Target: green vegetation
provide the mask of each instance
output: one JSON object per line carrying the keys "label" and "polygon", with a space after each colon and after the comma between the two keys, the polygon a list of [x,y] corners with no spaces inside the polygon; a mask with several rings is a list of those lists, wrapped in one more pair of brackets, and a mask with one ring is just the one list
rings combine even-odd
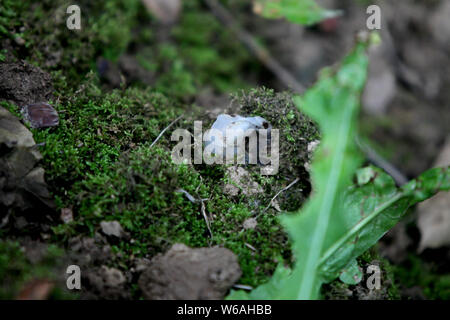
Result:
{"label": "green vegetation", "polygon": [[[33,263],[24,255],[23,250],[18,242],[0,240],[0,277],[2,285],[0,287],[0,299],[12,299],[16,298],[25,285],[36,279],[55,282],[59,280],[55,276],[55,270],[59,260],[64,252],[53,245],[48,246],[42,254],[38,261]],[[69,299],[74,297],[56,286],[50,292],[49,299]]]}
{"label": "green vegetation", "polygon": [[[117,219],[135,242],[123,241],[112,247],[123,258],[118,263],[120,268],[129,268],[129,256],[153,255],[166,249],[175,242],[183,242],[190,246],[225,245],[238,255],[244,275],[240,282],[255,285],[266,279],[272,272],[279,256],[289,256],[286,238],[278,225],[273,212],[261,218],[257,230],[242,230],[243,221],[254,214],[240,198],[228,199],[222,192],[225,169],[200,167],[176,166],[171,162],[170,151],[173,146],[167,134],[150,150],[149,145],[166,126],[180,114],[187,115],[176,124],[191,130],[193,118],[188,114],[198,107],[186,103],[199,89],[209,85],[219,93],[248,86],[237,71],[245,65],[253,65],[249,56],[220,24],[196,3],[187,4],[179,27],[175,28],[172,35],[177,41],[156,42],[151,26],[152,20],[139,0],[129,1],[108,1],[106,7],[87,1],[80,3],[88,19],[82,21],[82,32],[70,32],[64,26],[65,20],[47,19],[48,15],[58,15],[64,7],[65,1],[43,1],[33,4],[33,10],[29,10],[29,3],[19,6],[16,1],[3,2],[3,32],[13,39],[19,29],[24,28],[23,38],[28,45],[8,53],[19,59],[23,58],[52,73],[55,99],[52,103],[60,114],[60,125],[55,128],[32,130],[37,143],[45,143],[40,149],[48,183],[59,208],[72,207],[74,211],[74,223],[55,225],[53,241],[62,246],[75,234],[92,236],[102,220]],[[95,72],[97,56],[101,55],[113,61],[134,45],[142,46],[138,59],[144,68],[160,74],[154,87],[145,87],[137,83],[130,87],[110,91],[102,86]],[[207,212],[218,216],[212,227],[214,238],[210,238],[198,204],[193,204],[177,191],[180,187],[199,198],[211,198],[206,203]],[[62,55],[56,64],[49,64],[49,57],[56,53]],[[261,251],[256,254],[243,243],[247,243]],[[8,108],[20,117],[16,107],[7,103]],[[10,255],[0,254],[8,261]]]}
{"label": "green vegetation", "polygon": [[[152,256],[167,249],[172,243],[181,242],[194,247],[219,244],[231,249],[238,257],[243,273],[240,284],[258,285],[269,277],[278,263],[284,259],[289,263],[290,252],[286,237],[276,218],[276,211],[271,208],[258,218],[258,226],[254,229],[243,230],[243,222],[267,206],[271,197],[301,173],[302,180],[296,192],[283,194],[280,203],[287,208],[298,209],[310,190],[306,172],[302,171],[304,161],[293,164],[285,176],[268,178],[260,176],[258,168],[250,173],[266,192],[250,197],[242,194],[231,198],[223,194],[223,186],[227,179],[224,167],[190,166],[176,166],[171,161],[170,152],[174,144],[170,140],[170,134],[164,135],[152,149],[149,145],[167,125],[181,114],[185,115],[173,128],[182,127],[192,131],[193,120],[203,116],[194,105],[185,102],[200,89],[208,85],[220,93],[248,87],[237,71],[253,65],[247,53],[211,15],[201,9],[198,3],[186,4],[180,25],[173,30],[173,36],[177,41],[157,42],[154,35],[139,24],[144,19],[146,24],[151,20],[138,0],[125,4],[121,1],[111,1],[102,11],[95,4],[83,7],[89,10],[89,19],[83,23],[83,32],[71,33],[71,43],[67,45],[68,31],[64,28],[54,33],[49,30],[54,28],[47,19],[43,19],[44,12],[56,12],[63,2],[52,3],[44,1],[37,4],[35,11],[17,14],[25,21],[30,18],[36,25],[23,36],[31,45],[28,53],[14,52],[18,58],[23,57],[52,73],[55,99],[52,103],[60,114],[60,125],[55,128],[32,130],[37,143],[44,143],[40,150],[44,157],[42,164],[46,171],[46,179],[55,197],[59,209],[69,207],[74,210],[74,222],[55,225],[53,241],[63,246],[70,237],[77,235],[93,236],[102,220],[118,220],[129,235],[128,239],[114,244],[113,249],[121,258],[117,260],[117,267],[124,269],[131,267],[129,257]],[[273,112],[273,102],[283,107],[289,115],[289,126],[282,122],[284,132],[291,138],[282,145],[292,155],[302,150],[306,161],[306,144],[318,136],[316,127],[299,112],[287,94],[276,95],[271,90],[258,90],[241,96],[243,107],[248,111],[263,115],[276,126],[281,119]],[[132,45],[143,45],[138,58],[144,68],[160,74],[153,88],[138,83],[110,91],[103,87],[95,72],[94,57],[101,55],[113,61]],[[205,198],[206,212],[214,216],[211,228],[213,235],[211,239],[201,211],[200,203],[191,203],[178,189],[183,189],[198,199]],[[111,28],[119,26],[128,32],[126,37],[121,37],[119,46],[107,35],[116,31],[97,27],[98,21],[112,19]],[[47,49],[63,50],[60,64],[48,67]],[[258,95],[267,97],[265,101],[256,102]],[[76,64],[69,63],[74,56],[77,60]],[[18,116],[16,107],[8,106]],[[295,139],[305,134],[305,140]]]}
{"label": "green vegetation", "polygon": [[263,0],[256,0],[256,10],[259,11],[262,16],[273,19],[284,18],[291,22],[306,25],[312,25],[328,18],[335,17],[341,13],[338,11],[327,10],[322,8],[313,0],[283,0],[279,1]]}
{"label": "green vegetation", "polygon": [[[355,270],[355,258],[360,266],[374,259],[366,252],[402,215],[406,207],[429,196],[439,188],[448,188],[448,172],[432,171],[398,190],[389,177],[372,166],[358,171],[356,185],[349,184],[362,160],[353,143],[360,94],[365,82],[367,59],[365,52],[367,43],[361,42],[343,63],[340,70],[326,69],[317,84],[295,103],[289,93],[277,93],[268,89],[252,89],[241,70],[258,70],[259,66],[231,35],[196,1],[187,1],[179,24],[161,40],[155,23],[138,0],[127,1],[113,0],[105,4],[84,0],[79,3],[87,11],[82,32],[71,32],[64,27],[65,19],[57,19],[67,1],[42,1],[32,4],[6,0],[0,4],[0,34],[10,39],[23,39],[26,44],[13,46],[13,51],[0,51],[0,61],[5,61],[9,55],[26,60],[52,73],[55,91],[53,104],[60,114],[59,127],[32,131],[43,157],[42,165],[46,171],[46,179],[60,209],[71,208],[74,214],[74,222],[54,224],[49,259],[36,269],[26,260],[17,243],[0,241],[0,297],[14,297],[25,282],[36,277],[47,277],[55,261],[56,246],[64,247],[72,236],[93,236],[103,220],[118,220],[127,234],[127,239],[113,243],[115,267],[126,270],[132,267],[129,257],[154,256],[179,241],[193,247],[223,245],[237,254],[243,275],[238,283],[256,286],[263,284],[273,275],[272,281],[250,293],[250,298],[317,298],[321,284],[335,279],[343,269]],[[243,194],[233,197],[224,194],[223,185],[227,182],[226,167],[198,165],[174,165],[169,154],[174,144],[168,132],[151,148],[150,144],[177,116],[184,115],[172,128],[192,129],[193,121],[205,116],[191,101],[205,89],[220,94],[239,91],[245,89],[233,97],[241,115],[260,115],[280,130],[280,173],[275,176],[260,176],[258,168],[247,168],[252,179],[262,187],[264,193],[248,196]],[[144,85],[138,81],[115,89],[108,88],[98,79],[96,59],[101,56],[115,65],[122,55],[136,52],[139,65],[156,76],[153,86]],[[305,164],[310,162],[308,144],[322,138],[321,146],[312,166],[314,197],[297,213],[283,216],[281,226],[276,210],[270,207],[262,214],[273,196],[296,178],[300,179],[296,185],[280,194],[278,200],[283,211],[298,211],[312,190]],[[305,16],[292,9],[276,11],[276,17],[284,16],[291,21],[309,24],[334,15],[315,6],[312,1],[295,1],[296,5],[314,6],[312,14]],[[180,189],[199,199],[205,199],[205,210],[212,218],[211,237],[201,211],[201,202],[190,202]],[[331,290],[347,288],[353,284],[334,281],[322,290]],[[444,287],[448,278],[441,278],[429,296],[437,298],[440,286]],[[258,215],[255,229],[244,229],[243,222]],[[365,201],[363,216],[359,213],[361,198],[371,197],[371,201]],[[423,283],[427,286],[437,279],[431,274]],[[4,104],[7,108],[20,116],[13,104]],[[378,229],[369,229],[375,220],[381,223]],[[398,298],[393,285],[388,297]],[[393,214],[396,219],[386,222],[386,214]],[[305,113],[321,126],[321,134],[313,121]],[[243,293],[235,292],[233,297],[244,297]],[[276,3],[294,5],[291,0]],[[402,207],[392,210],[391,203]],[[350,245],[358,236],[359,242]]]}
{"label": "green vegetation", "polygon": [[349,189],[351,180],[361,163],[361,157],[356,147],[356,127],[360,96],[366,80],[368,61],[366,48],[377,41],[376,34],[372,34],[366,38],[361,39],[354,50],[344,59],[339,70],[324,69],[318,83],[296,100],[298,107],[318,122],[322,132],[321,142],[312,162],[312,182],[315,193],[301,210],[294,214],[281,216],[281,221],[290,236],[296,261],[292,270],[280,265],[271,280],[248,294],[243,292],[233,292],[229,298],[272,299],[317,299],[322,284],[333,280],[340,275],[342,281],[349,284],[355,284],[355,279],[362,277],[356,259],[373,245],[391,228],[399,221],[409,207],[432,196],[439,191],[450,189],[450,168],[438,168],[427,171],[418,178],[397,189],[393,180],[381,170],[373,167],[363,168],[356,172],[357,184]]}
{"label": "green vegetation", "polygon": [[[102,220],[118,220],[133,240],[120,242],[113,248],[124,258],[118,264],[127,269],[128,257],[132,255],[137,257],[161,252],[177,241],[194,247],[218,244],[223,245],[238,255],[243,272],[242,283],[256,285],[266,280],[282,257],[290,258],[286,237],[280,228],[273,208],[259,217],[257,229],[243,230],[243,223],[268,204],[272,196],[281,189],[284,182],[281,178],[277,185],[273,185],[274,178],[261,177],[254,171],[253,176],[267,192],[253,197],[239,196],[231,199],[223,194],[223,186],[226,179],[224,168],[218,167],[174,165],[171,160],[170,151],[173,146],[168,135],[162,137],[154,147],[148,147],[161,130],[180,114],[185,106],[150,90],[137,89],[115,90],[103,96],[99,96],[96,80],[89,78],[75,98],[55,107],[61,111],[60,125],[56,128],[41,130],[33,130],[36,141],[45,143],[41,150],[44,156],[43,164],[47,171],[47,181],[53,189],[59,208],[72,207],[75,213],[74,222],[54,227],[56,241],[60,241],[79,234],[93,235]],[[199,203],[192,203],[181,193],[176,191],[182,188],[197,199],[206,198],[206,211],[215,215],[212,225],[213,238],[211,239],[201,213]],[[300,117],[296,125],[309,126],[309,135],[315,138],[317,131],[310,121]],[[192,118],[187,116],[176,125],[192,131]],[[300,205],[298,198],[292,195],[283,202],[295,209]],[[286,142],[286,149],[298,150],[306,147],[300,142]],[[260,112],[268,112],[272,104],[260,105]],[[278,98],[270,91],[265,93],[275,102]],[[241,97],[248,102],[254,93]],[[293,130],[285,128],[290,135],[298,134]],[[257,254],[245,243],[257,249]],[[283,104],[287,101],[280,99],[278,103]],[[291,111],[295,110],[291,100]]]}
{"label": "green vegetation", "polygon": [[423,261],[421,258],[414,254],[410,254],[406,262],[400,266],[394,266],[393,271],[397,284],[406,288],[421,288],[426,299],[446,300],[450,299],[450,276],[447,274],[443,274],[438,271],[436,267]]}

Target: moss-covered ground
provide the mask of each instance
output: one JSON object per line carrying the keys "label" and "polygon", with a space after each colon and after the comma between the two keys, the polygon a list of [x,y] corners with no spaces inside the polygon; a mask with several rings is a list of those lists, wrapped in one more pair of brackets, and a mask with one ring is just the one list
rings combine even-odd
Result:
{"label": "moss-covered ground", "polygon": [[[46,171],[46,180],[55,198],[58,209],[71,208],[75,221],[68,223],[54,222],[51,232],[49,257],[36,268],[28,263],[16,241],[0,241],[0,298],[14,297],[24,282],[35,277],[47,276],[53,260],[74,236],[93,236],[99,229],[100,221],[117,220],[128,234],[129,238],[114,243],[112,247],[118,258],[111,261],[111,265],[125,271],[131,267],[130,257],[151,257],[178,242],[194,247],[218,245],[227,247],[237,255],[243,274],[238,283],[255,286],[266,280],[279,262],[291,263],[291,257],[288,240],[277,221],[277,211],[271,207],[262,214],[272,197],[296,178],[301,178],[298,184],[280,195],[279,200],[282,210],[295,210],[301,206],[311,190],[304,164],[308,159],[307,145],[320,137],[314,124],[297,110],[287,93],[278,94],[266,89],[254,89],[242,70],[259,71],[260,67],[242,46],[198,1],[185,1],[180,22],[168,31],[160,26],[147,12],[139,0],[98,2],[86,0],[78,1],[83,10],[82,31],[70,31],[65,26],[65,9],[69,2],[61,0],[28,1],[2,0],[0,4],[0,35],[9,44],[0,53],[0,61],[24,60],[52,74],[54,90],[52,104],[60,114],[59,127],[31,130],[43,156],[42,164]],[[170,132],[166,133],[154,146],[150,146],[160,132],[179,116],[184,116],[172,127],[193,130],[193,120],[204,120],[210,124],[204,110],[193,102],[196,96],[205,89],[217,94],[234,93],[234,103],[243,115],[261,115],[280,131],[281,162],[279,175],[261,176],[258,168],[249,168],[252,179],[260,184],[265,192],[252,196],[241,193],[235,197],[224,195],[223,186],[227,179],[225,166],[175,165],[171,159],[171,150],[176,143],[170,141]],[[155,80],[151,86],[135,81],[112,88],[100,80],[96,59],[100,56],[114,64],[124,54],[135,55],[142,68],[154,74]],[[193,203],[178,189],[182,189],[198,199],[205,199],[206,211],[212,217],[211,236],[201,212],[200,203]],[[244,220],[258,215],[256,229],[243,229]],[[1,238],[9,238],[8,229],[0,229]],[[1,103],[18,115],[17,108],[11,104]]]}
{"label": "moss-covered ground", "polygon": [[[223,193],[226,168],[222,166],[173,165],[170,152],[175,144],[170,141],[170,133],[165,135],[150,149],[150,144],[166,126],[179,116],[184,117],[173,126],[193,130],[193,120],[205,119],[203,110],[191,102],[199,91],[206,88],[218,94],[236,92],[251,87],[240,75],[242,69],[258,68],[244,48],[198,3],[187,2],[180,22],[162,42],[158,37],[158,28],[139,1],[109,1],[104,6],[81,0],[82,7],[88,9],[81,33],[65,29],[65,20],[60,17],[65,1],[41,1],[34,3],[2,2],[1,32],[13,45],[2,55],[2,59],[23,59],[52,74],[55,91],[52,104],[60,114],[60,126],[53,128],[32,130],[36,143],[40,142],[47,182],[55,198],[58,208],[72,208],[75,220],[70,223],[54,223],[50,241],[64,248],[70,238],[78,235],[93,236],[103,220],[118,220],[129,235],[128,239],[114,243],[113,250],[122,259],[114,260],[113,265],[123,270],[131,267],[129,257],[151,257],[179,241],[193,247],[223,245],[237,254],[243,275],[239,283],[255,286],[265,280],[284,257],[289,264],[290,252],[286,237],[277,221],[277,213],[272,207],[259,217],[256,229],[243,229],[243,223],[266,207],[272,196],[301,174],[302,180],[295,192],[283,196],[285,207],[298,208],[309,191],[307,174],[301,170],[303,163],[298,163],[278,177],[265,177],[258,174],[259,170],[252,170],[252,176],[264,189],[265,193],[250,197],[243,194],[232,198]],[[278,101],[290,116],[282,128],[289,138],[283,145],[287,152],[305,157],[307,142],[318,137],[315,126],[300,114],[286,95],[278,96],[270,90],[259,90],[239,98],[245,112],[264,116],[270,121],[281,119],[274,114],[264,114]],[[104,84],[97,75],[96,58],[100,56],[114,63],[124,53],[135,54],[142,67],[156,74],[156,82],[150,87],[138,82],[112,89]],[[206,199],[206,212],[213,217],[210,236],[199,203],[191,203],[178,189],[182,189],[198,199]],[[15,106],[3,103],[9,109],[19,115]],[[9,260],[10,246],[1,257]],[[259,93],[265,99],[253,105]],[[57,63],[50,63],[55,55],[59,56]],[[16,38],[25,42],[18,46]],[[293,129],[304,128],[302,133]]]}

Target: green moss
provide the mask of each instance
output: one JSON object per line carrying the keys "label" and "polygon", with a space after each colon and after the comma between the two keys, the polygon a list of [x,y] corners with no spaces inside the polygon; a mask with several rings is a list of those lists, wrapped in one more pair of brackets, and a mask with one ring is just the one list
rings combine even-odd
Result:
{"label": "green moss", "polygon": [[26,11],[29,7],[29,3],[27,2],[11,0],[2,0],[0,3],[0,34],[2,37],[5,36],[11,38],[18,36],[16,32],[16,28],[20,27],[21,23],[19,19],[20,14]]}
{"label": "green moss", "polygon": [[[83,30],[74,32],[67,30],[63,13],[59,19],[48,19],[64,11],[67,1],[44,0],[34,4],[33,9],[16,15],[17,28],[26,27],[23,36],[28,45],[13,52],[19,58],[23,58],[52,73],[55,99],[51,103],[59,113],[61,123],[57,127],[32,131],[43,155],[42,165],[46,171],[46,180],[60,208],[73,208],[74,222],[67,224],[55,224],[53,242],[63,246],[72,235],[93,236],[102,220],[118,220],[130,237],[113,243],[113,250],[118,253],[117,266],[122,269],[129,269],[132,257],[153,256],[179,241],[193,247],[221,245],[231,249],[238,257],[243,273],[240,283],[256,286],[268,278],[280,260],[292,261],[287,238],[278,223],[276,210],[269,209],[258,217],[258,226],[252,230],[243,230],[243,223],[266,207],[272,196],[297,177],[302,179],[295,187],[279,196],[285,210],[298,209],[309,192],[308,174],[303,170],[307,143],[318,137],[315,126],[298,112],[287,94],[278,95],[268,90],[256,90],[241,96],[245,113],[261,115],[270,121],[274,128],[282,128],[282,161],[280,174],[272,177],[259,176],[259,168],[250,168],[251,177],[262,185],[265,192],[254,197],[239,196],[233,199],[223,194],[226,167],[199,165],[174,165],[169,154],[173,146],[169,131],[150,149],[150,144],[167,125],[180,115],[185,115],[170,130],[180,127],[192,130],[194,117],[188,114],[197,108],[187,103],[199,90],[208,87],[219,93],[249,86],[240,75],[242,69],[254,68],[255,64],[238,42],[197,2],[186,2],[180,24],[172,33],[173,38],[162,42],[155,36],[159,31],[145,11],[140,1],[110,1],[105,5],[81,0]],[[102,56],[114,61],[124,52],[132,53],[137,46],[139,63],[157,74],[155,86],[151,88],[136,84],[111,91],[105,90],[96,75],[95,66],[97,57]],[[200,203],[191,203],[178,189],[183,189],[198,199],[205,199],[206,211],[211,217],[211,237],[203,217]],[[274,113],[274,105],[282,111],[282,118]],[[61,57],[56,63],[51,63],[54,54]],[[293,164],[288,161],[296,158],[301,158]]]}
{"label": "green moss", "polygon": [[180,55],[183,59],[191,72],[195,75],[194,80],[198,87],[210,86],[218,92],[232,92],[238,89],[250,88],[248,83],[241,78],[236,76],[236,70],[252,69],[257,72],[258,66],[250,55],[230,32],[227,28],[224,28],[210,12],[201,8],[201,4],[196,1],[186,1],[184,4],[183,13],[179,24],[174,28],[173,33]]}
{"label": "green moss", "polygon": [[[286,237],[278,223],[275,210],[270,210],[259,218],[257,228],[253,230],[243,230],[243,223],[267,204],[266,200],[255,203],[253,198],[243,196],[231,199],[223,194],[224,166],[201,166],[176,165],[172,162],[170,152],[175,143],[170,141],[170,132],[163,135],[156,145],[150,148],[151,143],[167,125],[183,112],[186,116],[171,129],[182,127],[192,131],[193,118],[184,111],[191,108],[150,89],[131,88],[115,90],[101,96],[97,78],[90,73],[75,94],[67,85],[63,77],[59,76],[55,88],[66,93],[53,103],[60,115],[60,126],[53,128],[33,131],[36,143],[45,143],[40,150],[44,156],[43,165],[46,171],[46,179],[57,200],[59,208],[72,207],[74,214],[74,223],[56,225],[53,229],[55,234],[54,241],[61,243],[75,235],[93,236],[102,220],[118,220],[131,237],[127,240],[119,241],[114,244],[114,250],[122,256],[117,263],[120,268],[130,268],[130,256],[150,256],[163,251],[176,242],[181,242],[194,247],[214,245],[222,245],[232,250],[238,257],[243,273],[241,283],[255,285],[265,280],[274,269],[280,257],[291,259]],[[206,199],[206,212],[211,215],[211,226],[213,237],[211,238],[201,211],[200,203],[192,203],[181,193],[176,191],[182,189],[198,199]],[[254,175],[260,183],[269,184],[267,178]]]}
{"label": "green moss", "polygon": [[424,262],[419,256],[410,254],[407,261],[403,264],[398,266],[394,266],[393,269],[399,286],[403,288],[409,288],[417,286],[421,288],[423,293],[427,299],[433,299],[446,300],[450,299],[450,274],[437,272],[436,267],[432,264]]}
{"label": "green moss", "polygon": [[239,74],[239,70],[249,68],[257,70],[258,66],[240,43],[198,2],[186,2],[179,23],[170,31],[171,37],[154,35],[167,33],[166,27],[157,25],[140,0],[123,1],[115,0],[105,2],[80,1],[82,30],[69,30],[66,26],[67,15],[65,10],[72,2],[65,0],[44,0],[31,4],[20,4],[15,1],[5,1],[0,18],[0,32],[11,38],[20,37],[26,42],[25,46],[16,48],[13,53],[16,57],[25,59],[49,71],[60,70],[72,85],[78,85],[88,71],[96,68],[96,59],[100,56],[114,62],[124,53],[134,54],[137,50],[140,64],[157,73],[156,88],[161,92],[177,98],[192,98],[199,88],[210,87],[220,93],[249,87]]}

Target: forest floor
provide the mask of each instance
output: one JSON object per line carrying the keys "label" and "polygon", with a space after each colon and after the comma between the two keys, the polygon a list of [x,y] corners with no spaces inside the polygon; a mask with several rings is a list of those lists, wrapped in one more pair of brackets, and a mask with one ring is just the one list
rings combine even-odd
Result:
{"label": "forest floor", "polygon": [[[311,145],[321,138],[315,124],[298,110],[292,101],[293,92],[248,51],[231,30],[221,24],[202,1],[185,1],[178,20],[166,22],[156,19],[140,1],[112,0],[103,5],[84,0],[77,1],[82,10],[82,30],[67,30],[65,10],[70,3],[64,0],[23,3],[12,0],[2,0],[0,6],[0,298],[107,299],[223,298],[233,286],[255,287],[268,279],[279,263],[292,264],[289,240],[276,219],[280,211],[297,211],[311,192],[307,167],[311,154]],[[382,49],[372,53],[370,78],[363,97],[362,132],[372,140],[371,146],[387,159],[407,178],[412,178],[432,166],[450,139],[450,71],[450,27],[441,16],[450,10],[444,1],[392,4],[379,0],[386,15]],[[384,237],[382,241],[358,259],[362,268],[375,263],[383,268],[383,289],[373,292],[360,285],[348,286],[336,281],[324,287],[321,294],[328,299],[450,299],[450,254],[448,243],[419,251],[421,236],[417,221],[420,210],[412,209],[408,217]],[[355,33],[365,27],[365,1],[323,1],[325,6],[344,9],[344,16],[307,28],[276,20],[268,20],[254,15],[249,1],[222,1],[244,30],[248,30],[305,88],[313,84],[321,68],[337,63],[352,46]],[[261,116],[280,131],[280,172],[273,176],[262,176],[257,166],[175,165],[171,159],[171,152],[176,143],[170,140],[171,131],[181,127],[193,132],[193,121],[202,120],[204,128],[210,127],[220,113],[234,113],[246,116]],[[43,102],[52,105],[60,117],[58,125],[50,128],[32,128],[20,110],[27,105]],[[82,290],[74,292],[66,289],[66,270],[68,265],[79,265],[82,277]],[[18,145],[7,144],[12,139],[19,141]],[[170,125],[170,130],[159,136]]]}

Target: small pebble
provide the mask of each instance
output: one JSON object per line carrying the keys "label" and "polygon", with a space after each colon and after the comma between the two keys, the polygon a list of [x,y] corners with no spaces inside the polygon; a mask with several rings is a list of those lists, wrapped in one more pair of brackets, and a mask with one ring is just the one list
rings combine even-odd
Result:
{"label": "small pebble", "polygon": [[29,123],[32,128],[41,128],[57,126],[59,125],[59,117],[57,112],[52,106],[48,104],[43,102],[38,103],[30,104],[23,107],[21,111],[24,117],[25,121]]}
{"label": "small pebble", "polygon": [[108,236],[114,236],[118,238],[120,238],[123,236],[124,232],[122,228],[122,227],[118,221],[102,221],[100,224],[101,229],[104,234]]}

